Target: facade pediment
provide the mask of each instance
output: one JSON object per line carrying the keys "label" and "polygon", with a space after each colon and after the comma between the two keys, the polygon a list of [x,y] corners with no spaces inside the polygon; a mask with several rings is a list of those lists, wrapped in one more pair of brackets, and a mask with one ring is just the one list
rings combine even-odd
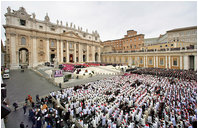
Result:
{"label": "facade pediment", "polygon": [[72,31],[70,31],[68,32],[62,33],[62,36],[67,36],[80,39],[82,38],[77,34]]}
{"label": "facade pediment", "polygon": [[30,16],[26,11],[25,8],[21,7],[20,7],[18,11],[13,10],[13,15],[14,15],[21,18],[26,19],[30,19],[31,18],[31,14]]}

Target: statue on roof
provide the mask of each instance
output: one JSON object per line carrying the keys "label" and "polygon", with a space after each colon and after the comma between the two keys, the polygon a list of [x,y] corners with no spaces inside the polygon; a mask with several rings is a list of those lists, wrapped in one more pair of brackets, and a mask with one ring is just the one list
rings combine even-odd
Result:
{"label": "statue on roof", "polygon": [[47,22],[51,21],[50,20],[48,14],[49,13],[46,13],[45,20]]}
{"label": "statue on roof", "polygon": [[68,27],[68,22],[66,22],[66,27]]}
{"label": "statue on roof", "polygon": [[11,9],[8,5],[7,12],[7,13],[11,13]]}
{"label": "statue on roof", "polygon": [[35,13],[32,13],[33,18],[34,20],[36,16]]}
{"label": "statue on roof", "polygon": [[72,23],[71,21],[70,27],[72,28]]}
{"label": "statue on roof", "polygon": [[60,23],[62,27],[62,20]]}

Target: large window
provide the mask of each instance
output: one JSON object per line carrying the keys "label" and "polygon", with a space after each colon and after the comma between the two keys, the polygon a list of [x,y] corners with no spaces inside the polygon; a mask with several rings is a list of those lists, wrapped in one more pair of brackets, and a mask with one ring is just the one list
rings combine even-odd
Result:
{"label": "large window", "polygon": [[173,62],[173,66],[177,66],[178,62],[177,64],[177,59],[174,59]]}
{"label": "large window", "polygon": [[25,26],[26,26],[26,21],[21,19],[20,20],[20,25]]}
{"label": "large window", "polygon": [[71,49],[73,48],[72,43],[69,44],[69,45],[70,50]]}
{"label": "large window", "polygon": [[22,37],[21,40],[21,45],[26,45],[26,41],[25,37]]}
{"label": "large window", "polygon": [[149,64],[152,65],[152,59],[149,59]]}
{"label": "large window", "polygon": [[141,57],[140,62],[140,64],[143,64],[143,61]]}
{"label": "large window", "polygon": [[54,43],[55,42],[51,41],[51,46],[54,47]]}
{"label": "large window", "polygon": [[135,65],[135,61],[136,60],[132,59],[132,65]]}
{"label": "large window", "polygon": [[160,65],[163,66],[164,65],[164,61],[163,58],[160,58]]}

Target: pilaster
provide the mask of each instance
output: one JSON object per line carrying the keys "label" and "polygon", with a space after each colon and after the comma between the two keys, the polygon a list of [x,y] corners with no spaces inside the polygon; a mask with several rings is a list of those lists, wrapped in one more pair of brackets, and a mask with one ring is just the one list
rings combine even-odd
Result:
{"label": "pilaster", "polygon": [[197,55],[195,55],[194,58],[194,71],[198,70],[197,69]]}
{"label": "pilaster", "polygon": [[33,43],[32,42],[33,54],[33,67],[36,67],[38,62],[37,61],[37,42],[36,37],[32,37]]}
{"label": "pilaster", "polygon": [[49,62],[50,62],[49,49],[49,39],[46,39],[46,61]]}
{"label": "pilaster", "polygon": [[63,63],[63,41],[61,39],[60,50],[61,55],[60,58],[60,62]]}
{"label": "pilaster", "polygon": [[95,62],[95,46],[92,46],[92,61]]}
{"label": "pilaster", "polygon": [[180,69],[182,69],[183,65],[182,67],[183,61],[183,56],[180,56]]}
{"label": "pilaster", "polygon": [[60,59],[59,52],[59,42],[61,41],[57,40],[57,60],[59,64],[60,61],[59,57]]}
{"label": "pilaster", "polygon": [[74,43],[74,63],[76,63],[76,43]]}
{"label": "pilaster", "polygon": [[87,45],[87,62],[90,62],[89,57],[89,45]]}
{"label": "pilaster", "polygon": [[66,62],[69,63],[69,43],[70,42],[66,41]]}
{"label": "pilaster", "polygon": [[190,56],[186,55],[184,57],[184,68],[185,70],[189,70],[189,57]]}

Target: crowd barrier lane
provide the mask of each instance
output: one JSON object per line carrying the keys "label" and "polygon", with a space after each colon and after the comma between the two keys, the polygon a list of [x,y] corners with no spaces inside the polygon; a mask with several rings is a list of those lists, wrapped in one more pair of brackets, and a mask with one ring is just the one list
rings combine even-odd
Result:
{"label": "crowd barrier lane", "polygon": [[[63,110],[66,114],[66,109],[59,103],[58,103],[56,99],[52,96],[52,101],[54,101],[62,110],[63,108]],[[76,118],[73,118],[70,114],[70,117],[69,117],[71,121],[75,120],[75,122],[74,122],[77,127],[79,128],[83,128],[78,122],[78,121],[74,119]]]}

